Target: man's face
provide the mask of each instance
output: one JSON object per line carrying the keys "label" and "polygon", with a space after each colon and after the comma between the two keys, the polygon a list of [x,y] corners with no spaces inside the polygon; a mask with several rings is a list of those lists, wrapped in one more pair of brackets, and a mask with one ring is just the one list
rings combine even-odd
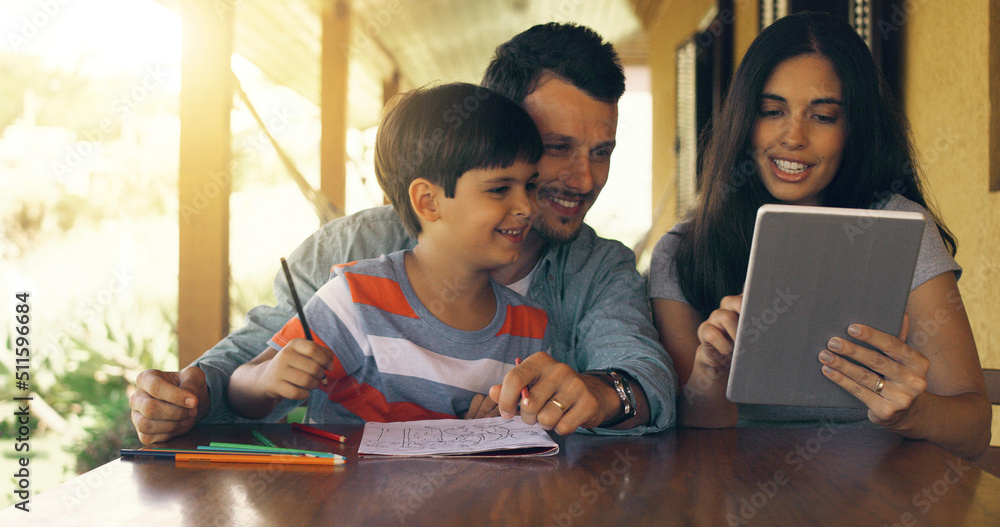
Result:
{"label": "man's face", "polygon": [[538,165],[536,218],[533,227],[546,239],[556,242],[572,241],[579,233],[585,216],[608,179],[611,154],[614,148],[618,114],[617,105],[596,100],[571,84],[556,78],[548,77],[541,80],[537,88],[524,98],[523,106],[538,128],[544,147],[543,155]]}

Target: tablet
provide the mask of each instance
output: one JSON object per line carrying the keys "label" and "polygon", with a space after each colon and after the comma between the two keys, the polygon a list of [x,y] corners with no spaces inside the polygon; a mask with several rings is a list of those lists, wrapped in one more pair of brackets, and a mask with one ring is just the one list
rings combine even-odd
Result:
{"label": "tablet", "polygon": [[863,403],[823,375],[818,357],[831,337],[837,336],[857,342],[846,333],[850,323],[861,323],[897,336],[902,324],[925,223],[922,213],[783,205],[765,205],[758,209],[726,396],[735,403],[842,408],[863,408]]}

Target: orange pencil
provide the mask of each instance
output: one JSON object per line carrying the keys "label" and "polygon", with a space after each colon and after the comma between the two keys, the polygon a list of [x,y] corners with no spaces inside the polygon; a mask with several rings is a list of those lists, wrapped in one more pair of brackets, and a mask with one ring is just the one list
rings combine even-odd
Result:
{"label": "orange pencil", "polygon": [[142,458],[173,459],[179,462],[197,462],[204,463],[211,462],[244,463],[285,464],[312,465],[337,465],[345,463],[343,459],[320,457],[313,457],[294,455],[270,454],[199,453],[164,450],[128,450],[124,449],[120,452],[123,458]]}
{"label": "orange pencil", "polygon": [[343,459],[313,457],[289,455],[263,455],[241,454],[235,455],[195,454],[179,453],[175,455],[175,461],[200,462],[215,462],[285,464],[310,465],[336,465],[345,463]]}

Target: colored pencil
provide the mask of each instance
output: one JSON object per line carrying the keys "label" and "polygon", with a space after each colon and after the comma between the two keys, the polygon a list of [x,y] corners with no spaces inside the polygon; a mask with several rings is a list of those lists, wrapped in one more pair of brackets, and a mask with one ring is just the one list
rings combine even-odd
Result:
{"label": "colored pencil", "polygon": [[331,457],[345,459],[343,456],[333,453],[296,449],[277,447],[264,447],[253,445],[247,445],[219,442],[211,442],[209,446],[197,446],[198,450],[203,451],[236,452],[245,452],[297,454],[310,455],[320,457]]}
{"label": "colored pencil", "polygon": [[158,453],[216,453],[221,455],[246,454],[274,455],[279,454],[332,458],[346,460],[345,456],[332,453],[311,451],[306,450],[260,447],[253,445],[243,445],[213,442],[210,446],[198,445],[197,450],[183,449],[160,449],[138,450],[122,449],[120,454],[124,457],[145,455],[151,452]]}
{"label": "colored pencil", "polygon": [[[522,399],[527,406],[529,398],[529,394],[528,387],[524,386],[521,391]],[[515,360],[515,366],[518,366],[521,362],[521,360],[518,356]]]}
{"label": "colored pencil", "polygon": [[299,455],[275,454],[259,454],[225,453],[220,452],[208,453],[162,450],[137,450],[121,449],[121,455],[123,459],[149,458],[156,459],[172,459],[178,462],[203,462],[276,464],[321,465],[334,465],[345,464],[343,459],[320,457],[311,457]]}
{"label": "colored pencil", "polygon": [[291,425],[293,429],[303,432],[308,433],[333,440],[338,441],[342,443],[346,442],[346,437],[330,432],[325,431],[314,427],[298,423],[292,423]]}
{"label": "colored pencil", "polygon": [[276,447],[276,444],[270,440],[257,430],[253,430],[252,435],[266,447]]}
{"label": "colored pencil", "polygon": [[288,265],[285,258],[280,259],[285,276],[288,283],[290,292],[305,334],[305,338],[310,341],[313,341],[312,335],[306,320],[305,315],[294,285]]}

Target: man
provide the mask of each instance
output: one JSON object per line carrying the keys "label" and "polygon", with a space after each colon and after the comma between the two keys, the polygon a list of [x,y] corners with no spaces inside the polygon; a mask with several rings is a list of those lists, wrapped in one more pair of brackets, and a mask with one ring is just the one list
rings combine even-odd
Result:
{"label": "man", "polygon": [[[583,426],[605,433],[639,433],[661,430],[674,425],[676,376],[651,321],[644,279],[636,272],[633,254],[621,243],[599,238],[582,220],[607,181],[617,125],[617,102],[624,91],[624,76],[615,50],[591,29],[574,25],[553,23],[532,27],[499,47],[481,83],[523,106],[538,127],[545,148],[538,166],[536,220],[516,262],[495,272],[493,278],[541,304],[550,316],[551,354],[536,353],[509,372],[487,397],[477,397],[468,413],[469,418],[498,412],[506,418],[519,412],[523,420],[566,435]],[[133,422],[143,443],[159,442],[187,432],[197,422],[232,422],[238,420],[226,404],[226,389],[231,372],[266,349],[268,339],[295,314],[287,287],[280,272],[274,284],[277,307],[258,306],[249,313],[245,324],[181,372],[144,371],[137,379],[137,389],[130,400]],[[303,243],[289,258],[299,296],[306,299],[329,279],[331,266],[414,246],[391,207],[379,207],[330,222]],[[277,420],[299,403],[294,401],[278,406],[268,419]],[[472,103],[445,118],[461,118],[462,111],[475,111]],[[460,295],[462,284],[442,284]],[[520,397],[524,387],[529,388],[527,401]]]}

